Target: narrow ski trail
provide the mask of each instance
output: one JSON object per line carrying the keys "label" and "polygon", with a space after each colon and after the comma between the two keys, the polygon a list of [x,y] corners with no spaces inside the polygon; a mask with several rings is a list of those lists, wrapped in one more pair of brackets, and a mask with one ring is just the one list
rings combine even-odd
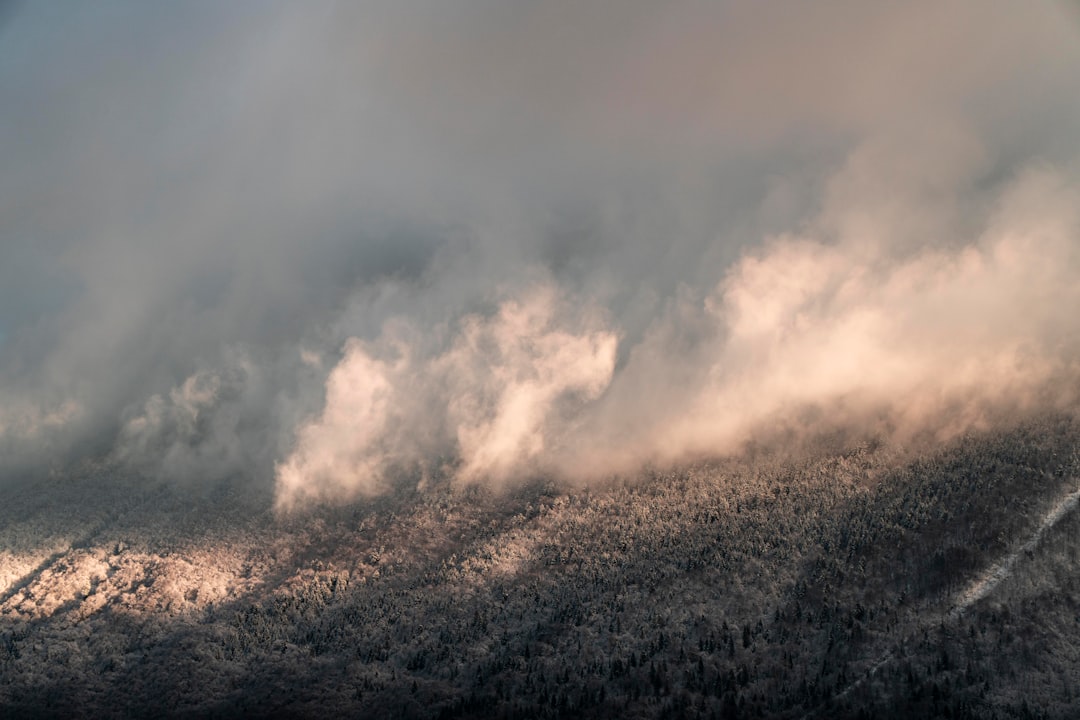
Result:
{"label": "narrow ski trail", "polygon": [[1039,525],[1024,543],[997,563],[983,572],[959,595],[955,604],[947,614],[947,618],[952,619],[958,618],[974,604],[991,593],[1002,582],[1008,579],[1013,573],[1017,563],[1024,554],[1032,553],[1041,541],[1046,532],[1054,526],[1080,503],[1080,487],[1060,499],[1045,515]]}
{"label": "narrow ski trail", "polygon": [[[1035,551],[1045,534],[1080,504],[1080,481],[1073,481],[1079,483],[1076,489],[1060,498],[1056,504],[1044,515],[1040,523],[1024,543],[981,573],[958,595],[956,601],[944,615],[942,620],[954,620],[959,618],[977,602],[990,594],[1003,582],[1011,577],[1020,558]],[[832,701],[841,700],[877,674],[880,669],[895,658],[895,651],[888,650],[876,659],[861,677],[854,681],[833,697]],[[819,716],[825,708],[818,705],[803,715],[802,720]]]}

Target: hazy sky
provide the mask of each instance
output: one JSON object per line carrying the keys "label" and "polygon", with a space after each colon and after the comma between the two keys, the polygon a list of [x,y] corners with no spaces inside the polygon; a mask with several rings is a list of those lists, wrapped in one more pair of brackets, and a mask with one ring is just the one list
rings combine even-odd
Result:
{"label": "hazy sky", "polygon": [[503,2],[18,3],[0,15],[0,470],[6,477],[108,453],[146,473],[191,482],[241,476],[278,489],[280,503],[345,499],[438,474],[500,483],[538,472],[580,479],[737,447],[753,437],[856,424],[886,432],[957,431],[1001,412],[1072,400],[1078,359],[1080,280],[1080,22],[1075,4],[984,0],[946,2]]}

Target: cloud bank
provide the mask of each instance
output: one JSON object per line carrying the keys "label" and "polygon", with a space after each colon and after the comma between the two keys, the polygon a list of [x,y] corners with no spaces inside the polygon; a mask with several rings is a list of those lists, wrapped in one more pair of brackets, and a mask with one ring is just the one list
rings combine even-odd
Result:
{"label": "cloud bank", "polygon": [[1072,407],[1077,378],[1080,213],[1079,126],[1080,24],[1069,4],[955,3],[728,3],[544,2],[521,7],[477,0],[458,4],[201,4],[165,9],[121,3],[63,11],[20,4],[0,35],[0,167],[0,473],[10,478],[100,454],[177,483],[243,479],[275,490],[279,508],[348,500],[435,478],[500,485],[542,475],[577,482],[703,455],[732,452],[763,438],[796,439],[826,431],[944,435],[1050,405]]}

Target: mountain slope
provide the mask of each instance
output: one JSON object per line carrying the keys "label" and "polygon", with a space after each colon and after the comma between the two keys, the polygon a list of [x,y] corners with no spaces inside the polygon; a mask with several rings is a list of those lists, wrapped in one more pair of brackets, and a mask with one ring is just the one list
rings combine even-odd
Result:
{"label": "mountain slope", "polygon": [[499,496],[473,487],[409,491],[352,506],[275,519],[269,495],[226,485],[211,489],[149,484],[93,466],[62,478],[5,488],[0,523],[0,707],[25,715],[335,715],[427,717],[551,716],[854,717],[1070,717],[1080,711],[1080,541],[1080,513],[1062,500],[1078,489],[1080,429],[1071,417],[1055,416],[1010,429],[969,436],[933,451],[918,452],[884,443],[787,459],[769,455],[704,463],[573,492],[535,484]]}

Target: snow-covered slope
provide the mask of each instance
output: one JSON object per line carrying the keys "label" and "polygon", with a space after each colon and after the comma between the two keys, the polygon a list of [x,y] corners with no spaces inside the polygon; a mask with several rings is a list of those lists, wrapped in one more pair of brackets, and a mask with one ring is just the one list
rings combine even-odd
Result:
{"label": "snow-covered slope", "polygon": [[475,488],[436,487],[287,517],[274,516],[270,494],[238,487],[182,488],[118,475],[105,466],[87,466],[62,477],[6,486],[0,499],[0,706],[13,716],[239,715],[416,717],[561,716],[845,717],[849,716],[1070,717],[1080,711],[1080,546],[1075,498],[1080,430],[1071,418],[1057,416],[1010,430],[966,437],[947,447],[923,452],[884,445],[822,451],[800,459],[760,456],[698,464],[571,492],[536,484],[497,494]]}

